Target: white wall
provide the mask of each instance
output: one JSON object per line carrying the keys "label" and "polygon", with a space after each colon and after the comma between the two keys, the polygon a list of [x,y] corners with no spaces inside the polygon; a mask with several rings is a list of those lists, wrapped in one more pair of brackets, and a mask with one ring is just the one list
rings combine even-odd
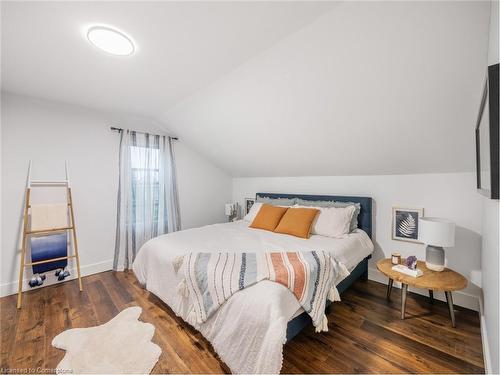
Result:
{"label": "white wall", "polygon": [[[11,94],[2,93],[2,204],[1,273],[0,277],[1,295],[13,293],[17,287],[19,260],[18,244],[27,167],[29,158],[34,161],[32,178],[64,178],[64,159],[69,161],[73,192],[82,268],[85,274],[111,269],[114,249],[116,217],[116,202],[118,167],[118,134],[109,130],[110,125],[141,130],[158,131],[158,126],[150,119],[97,111],[81,107]],[[224,221],[224,203],[231,198],[231,178],[193,151],[181,140],[175,144],[182,225],[186,228]],[[39,200],[47,200],[46,193],[32,197]]]}
{"label": "white wall", "polygon": [[500,264],[499,230],[500,226],[500,204],[498,200],[493,200],[482,197],[482,246],[481,260],[483,296],[482,301],[482,322],[483,345],[485,352],[485,360],[489,361],[488,366],[489,373],[500,373],[499,361],[500,353],[499,339],[500,331],[499,318],[499,306],[500,280],[499,276]]}
{"label": "white wall", "polygon": [[224,211],[224,204],[231,200],[231,178],[224,172],[209,162],[183,143],[182,138],[176,147],[176,160],[178,176],[178,182],[182,224],[182,230],[214,223],[223,222],[227,221]]}
{"label": "white wall", "polygon": [[[483,338],[483,348],[485,359],[486,370],[492,373],[500,373],[500,344],[499,340],[500,332],[500,312],[499,308],[500,292],[500,249],[499,245],[500,239],[500,201],[482,197],[482,260],[481,264],[482,274],[482,283],[483,291],[481,325]],[[490,28],[490,33],[488,57],[488,66],[499,62],[499,30],[500,8],[498,1],[491,1]]]}
{"label": "white wall", "polygon": [[[481,225],[481,199],[475,190],[475,175],[471,173],[445,174],[396,175],[376,176],[334,176],[322,177],[234,178],[233,183],[233,199],[241,203],[248,197],[255,197],[256,192],[273,192],[314,194],[367,196],[373,198],[375,251],[370,262],[369,278],[386,283],[386,279],[376,270],[375,264],[379,259],[390,256],[391,252],[398,251],[404,256],[415,255],[420,259],[425,259],[425,245],[391,240],[391,218],[393,206],[424,207],[424,215],[448,218],[456,222],[456,246],[446,250],[447,265],[461,273],[470,281],[469,285],[464,291],[454,293],[455,304],[478,310],[478,297],[480,293],[481,271],[480,237]],[[437,298],[444,299],[444,295],[436,293]],[[414,290],[426,294],[428,291]]]}
{"label": "white wall", "polygon": [[498,0],[490,1],[490,13],[489,36],[488,63],[488,65],[499,63],[500,59],[499,55],[500,47],[499,45],[500,41],[500,28],[499,24],[500,20],[500,6]]}

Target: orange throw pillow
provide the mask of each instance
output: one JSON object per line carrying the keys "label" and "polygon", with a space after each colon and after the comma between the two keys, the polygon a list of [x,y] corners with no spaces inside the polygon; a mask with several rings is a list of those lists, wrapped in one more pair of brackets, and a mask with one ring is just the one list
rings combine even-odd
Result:
{"label": "orange throw pillow", "polygon": [[258,213],[253,221],[250,226],[251,228],[268,230],[269,231],[274,231],[274,230],[287,210],[288,210],[288,207],[283,207],[275,206],[267,204],[263,204]]}
{"label": "orange throw pillow", "polygon": [[278,225],[274,230],[274,232],[292,235],[298,237],[305,238],[309,238],[312,225],[314,220],[319,212],[319,209],[309,208],[289,208],[284,215]]}

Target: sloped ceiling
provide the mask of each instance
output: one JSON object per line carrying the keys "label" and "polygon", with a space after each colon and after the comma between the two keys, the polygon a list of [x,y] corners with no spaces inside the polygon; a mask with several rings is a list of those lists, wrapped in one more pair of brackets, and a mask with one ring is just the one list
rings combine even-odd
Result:
{"label": "sloped ceiling", "polygon": [[163,119],[167,126],[180,134],[202,152],[236,176],[273,176],[403,174],[472,171],[474,167],[474,129],[486,69],[489,10],[489,2],[350,2],[341,4],[315,21],[244,64],[208,88],[199,92],[167,113]]}
{"label": "sloped ceiling", "polygon": [[[484,76],[487,56],[489,2],[417,2],[375,2],[315,3],[309,2],[187,3],[2,3],[2,88],[15,92],[72,102],[89,106],[128,111],[153,117],[219,166],[236,176],[354,175],[472,171],[474,166],[473,132]],[[127,61],[99,54],[82,40],[82,27],[93,23],[111,24],[128,32],[138,42],[139,52]]]}
{"label": "sloped ceiling", "polygon": [[[19,93],[99,108],[124,111],[156,117],[172,106],[210,83],[289,34],[309,23],[336,5],[328,2],[231,2],[109,1],[94,1],[76,2],[70,1],[38,2],[2,1],[1,29],[2,53],[2,89]],[[137,44],[137,53],[130,57],[115,57],[98,51],[87,42],[85,34],[89,26],[102,24],[112,26],[129,34]]]}

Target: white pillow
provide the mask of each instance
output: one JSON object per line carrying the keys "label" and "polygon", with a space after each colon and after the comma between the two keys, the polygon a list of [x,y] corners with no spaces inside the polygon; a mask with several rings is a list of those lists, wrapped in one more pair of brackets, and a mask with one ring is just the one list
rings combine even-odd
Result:
{"label": "white pillow", "polygon": [[315,234],[329,237],[340,238],[346,235],[350,232],[350,223],[356,208],[352,205],[344,207],[310,207],[295,205],[292,207],[303,208],[314,208],[320,211],[313,222],[311,230],[311,234]]}
{"label": "white pillow", "polygon": [[264,203],[255,202],[250,209],[248,213],[244,216],[243,220],[252,223],[255,218],[263,204]]}

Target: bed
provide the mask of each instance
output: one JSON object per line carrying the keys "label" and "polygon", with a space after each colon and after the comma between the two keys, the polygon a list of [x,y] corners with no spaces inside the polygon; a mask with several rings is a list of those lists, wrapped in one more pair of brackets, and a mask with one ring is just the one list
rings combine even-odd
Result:
{"label": "bed", "polygon": [[[358,229],[341,239],[312,235],[309,240],[247,227],[249,223],[242,220],[230,223],[210,225],[167,234],[148,241],[140,250],[133,264],[133,270],[141,284],[168,305],[180,317],[186,321],[188,307],[185,299],[177,293],[177,286],[181,280],[181,276],[176,274],[172,263],[177,256],[190,252],[216,252],[225,251],[244,252],[319,250],[327,250],[333,252],[336,258],[349,269],[350,275],[336,285],[340,294],[359,278],[367,278],[367,261],[373,250],[371,239],[372,229],[371,198],[359,197],[258,193],[256,197],[279,198],[299,198],[311,201],[317,200],[361,203],[361,209],[358,218]],[[234,373],[279,373],[281,368],[283,344],[294,337],[310,322],[310,318],[302,309],[292,293],[282,285],[265,280],[235,294],[204,323],[195,326],[211,344],[219,356]]]}

